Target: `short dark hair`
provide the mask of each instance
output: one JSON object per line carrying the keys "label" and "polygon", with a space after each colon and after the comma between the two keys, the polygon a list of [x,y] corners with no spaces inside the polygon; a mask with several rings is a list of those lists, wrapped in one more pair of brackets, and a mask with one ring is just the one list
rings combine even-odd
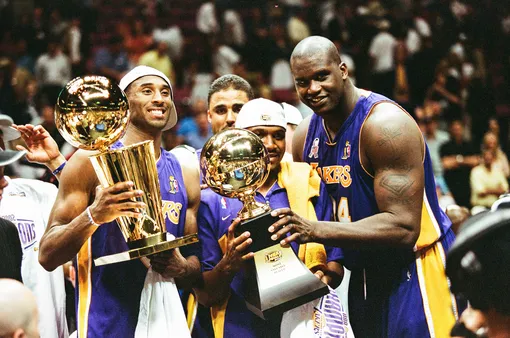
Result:
{"label": "short dark hair", "polygon": [[228,74],[220,77],[215,80],[211,85],[209,89],[207,102],[209,105],[212,95],[220,91],[230,89],[239,90],[245,92],[250,100],[254,99],[255,95],[251,86],[246,80],[239,76],[232,74]]}

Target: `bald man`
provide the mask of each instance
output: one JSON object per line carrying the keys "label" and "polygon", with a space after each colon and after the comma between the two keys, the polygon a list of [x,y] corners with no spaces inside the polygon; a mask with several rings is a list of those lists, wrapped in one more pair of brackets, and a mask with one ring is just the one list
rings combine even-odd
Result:
{"label": "bald man", "polygon": [[407,112],[391,100],[379,94],[355,87],[349,78],[349,71],[332,42],[324,37],[312,36],[301,41],[295,48],[291,57],[291,68],[299,98],[313,110],[314,114],[304,120],[296,130],[293,141],[293,156],[295,161],[306,161],[315,168],[326,184],[328,192],[336,204],[336,222],[310,222],[296,215],[289,209],[274,210],[273,214],[282,218],[268,230],[275,233],[272,238],[286,244],[295,240],[299,242],[316,242],[344,248],[345,257],[344,265],[352,271],[349,290],[349,311],[354,334],[359,337],[447,337],[457,315],[457,304],[449,289],[443,266],[445,254],[455,237],[451,228],[451,223],[439,207],[429,153],[418,126]]}
{"label": "bald man", "polygon": [[28,288],[18,281],[11,279],[0,279],[0,337],[19,338],[39,338],[38,323],[38,314],[36,300],[34,296]]}

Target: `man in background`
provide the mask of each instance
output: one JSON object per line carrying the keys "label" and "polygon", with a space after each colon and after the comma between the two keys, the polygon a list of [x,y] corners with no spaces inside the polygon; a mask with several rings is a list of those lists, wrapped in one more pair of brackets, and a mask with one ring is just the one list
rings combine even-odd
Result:
{"label": "man in background", "polygon": [[18,281],[11,279],[0,279],[0,336],[7,338],[39,338],[39,333],[37,324],[39,319],[36,301],[35,297],[28,288]]}

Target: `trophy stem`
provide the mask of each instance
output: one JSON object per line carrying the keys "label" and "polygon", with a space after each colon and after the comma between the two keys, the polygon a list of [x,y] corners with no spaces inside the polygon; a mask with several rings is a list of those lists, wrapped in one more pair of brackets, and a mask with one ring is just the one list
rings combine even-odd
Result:
{"label": "trophy stem", "polygon": [[270,207],[268,204],[255,201],[253,192],[238,195],[238,199],[243,203],[243,208],[239,211],[238,216],[242,219],[247,219],[259,216],[269,211]]}

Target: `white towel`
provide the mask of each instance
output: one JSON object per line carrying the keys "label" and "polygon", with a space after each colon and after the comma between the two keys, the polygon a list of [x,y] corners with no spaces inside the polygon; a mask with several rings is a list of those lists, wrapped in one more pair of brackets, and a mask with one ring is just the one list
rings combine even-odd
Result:
{"label": "white towel", "polygon": [[281,325],[281,338],[355,338],[346,313],[337,294],[333,289],[329,288],[330,293],[320,298],[288,311],[284,313]]}
{"label": "white towel", "polygon": [[178,338],[185,337],[191,337],[178,291],[173,278],[165,278],[160,274],[154,271],[149,267],[142,292],[138,320],[135,333],[135,338],[170,337],[174,337]]}

